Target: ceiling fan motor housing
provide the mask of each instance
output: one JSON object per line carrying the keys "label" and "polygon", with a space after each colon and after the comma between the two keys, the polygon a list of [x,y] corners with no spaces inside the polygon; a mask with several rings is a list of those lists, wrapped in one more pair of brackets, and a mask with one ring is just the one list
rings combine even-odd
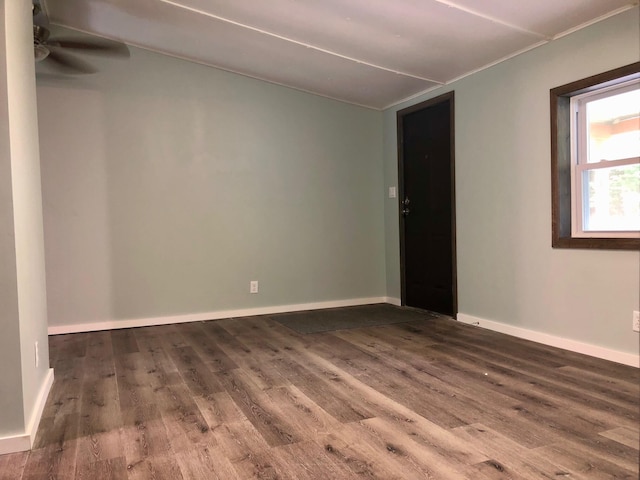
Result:
{"label": "ceiling fan motor housing", "polygon": [[49,31],[45,28],[41,26],[35,25],[33,27],[34,49],[34,53],[35,61],[38,62],[43,60],[49,56],[50,50],[46,47],[46,42],[49,37]]}
{"label": "ceiling fan motor housing", "polygon": [[49,37],[50,33],[48,29],[39,25],[33,25],[33,30],[34,44],[45,44]]}

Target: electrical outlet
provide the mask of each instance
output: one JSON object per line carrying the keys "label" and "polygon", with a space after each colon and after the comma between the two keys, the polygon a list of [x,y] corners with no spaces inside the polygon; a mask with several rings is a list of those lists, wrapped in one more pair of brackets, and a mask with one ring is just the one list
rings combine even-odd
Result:
{"label": "electrical outlet", "polygon": [[250,293],[253,294],[257,294],[259,290],[259,288],[258,281],[250,281]]}
{"label": "electrical outlet", "polygon": [[34,347],[35,355],[35,367],[38,368],[39,366],[39,348],[38,341],[35,341]]}
{"label": "electrical outlet", "polygon": [[633,331],[638,332],[640,332],[640,312],[638,311],[633,311],[633,320],[632,327]]}

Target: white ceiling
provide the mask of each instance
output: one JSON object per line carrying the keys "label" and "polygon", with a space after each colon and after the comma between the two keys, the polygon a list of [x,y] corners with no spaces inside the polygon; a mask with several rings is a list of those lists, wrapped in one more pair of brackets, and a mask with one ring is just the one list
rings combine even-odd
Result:
{"label": "white ceiling", "polygon": [[52,23],[272,82],[357,104],[375,108],[384,108],[563,35],[588,24],[637,5],[637,0],[270,0],[43,0],[46,13]]}

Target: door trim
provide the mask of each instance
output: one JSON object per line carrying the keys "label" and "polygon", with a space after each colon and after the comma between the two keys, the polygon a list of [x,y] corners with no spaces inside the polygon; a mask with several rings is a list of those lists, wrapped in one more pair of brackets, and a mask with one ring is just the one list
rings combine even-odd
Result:
{"label": "door trim", "polygon": [[404,197],[404,160],[403,137],[403,122],[405,116],[443,102],[449,102],[450,116],[450,152],[451,174],[451,200],[452,212],[451,216],[452,260],[452,287],[453,309],[453,318],[457,318],[458,306],[457,283],[456,221],[455,184],[455,95],[452,91],[398,111],[397,116],[397,138],[398,160],[398,206],[400,249],[401,304],[406,306],[406,285],[404,217],[401,213],[402,205],[401,201]]}

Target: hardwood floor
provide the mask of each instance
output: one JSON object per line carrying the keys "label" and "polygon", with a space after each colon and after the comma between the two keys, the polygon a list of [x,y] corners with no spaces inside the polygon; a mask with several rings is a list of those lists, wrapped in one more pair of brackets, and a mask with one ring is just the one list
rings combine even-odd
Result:
{"label": "hardwood floor", "polygon": [[267,316],[50,337],[51,362],[56,376],[32,451],[0,456],[0,479],[330,479],[573,479],[638,478],[640,405],[639,370],[529,342],[444,319],[438,319],[301,336]]}

